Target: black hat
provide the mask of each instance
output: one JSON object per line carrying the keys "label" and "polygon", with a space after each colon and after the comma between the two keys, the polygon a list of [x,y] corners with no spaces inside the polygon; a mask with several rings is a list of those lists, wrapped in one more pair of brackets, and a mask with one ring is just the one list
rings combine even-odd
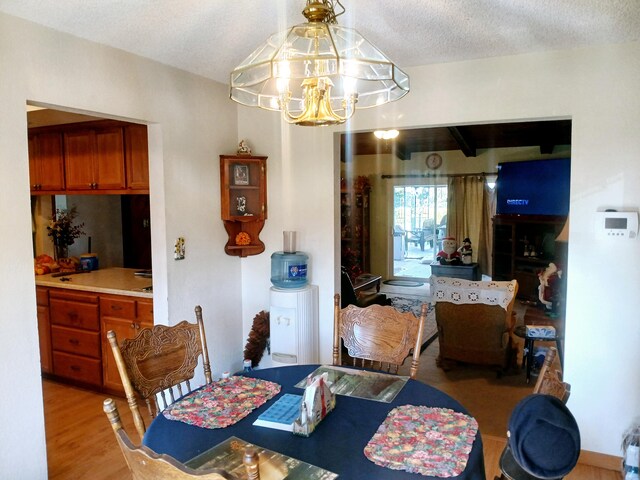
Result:
{"label": "black hat", "polygon": [[563,477],[570,472],[577,463],[580,451],[580,433],[575,419],[564,403],[557,398],[550,395],[534,394],[526,397],[514,408],[509,421],[509,446],[516,461],[525,471],[541,479],[554,479]]}

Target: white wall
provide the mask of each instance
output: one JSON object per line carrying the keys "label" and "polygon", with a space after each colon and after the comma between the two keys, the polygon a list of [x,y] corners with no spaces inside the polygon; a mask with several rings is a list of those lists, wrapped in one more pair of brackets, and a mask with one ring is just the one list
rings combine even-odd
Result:
{"label": "white wall", "polygon": [[[0,411],[0,462],[3,478],[46,478],[46,457],[33,274],[27,140],[26,101],[150,124],[151,215],[153,232],[154,304],[156,322],[173,324],[183,319],[194,320],[194,305],[202,304],[214,374],[241,368],[242,331],[240,267],[238,259],[227,256],[222,250],[227,238],[220,219],[218,154],[235,151],[237,143],[237,110],[223,85],[109,48],[104,47],[0,14],[0,105],[0,209],[4,233],[0,242],[0,378],[17,396]],[[186,260],[173,261],[173,243],[178,236],[186,238]],[[96,415],[102,416],[101,407],[96,405]]]}

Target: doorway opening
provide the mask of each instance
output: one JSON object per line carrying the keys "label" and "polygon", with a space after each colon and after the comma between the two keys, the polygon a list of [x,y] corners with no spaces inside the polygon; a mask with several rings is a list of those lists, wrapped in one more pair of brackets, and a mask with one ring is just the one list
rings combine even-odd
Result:
{"label": "doorway opening", "polygon": [[441,184],[434,185],[393,185],[393,206],[392,257],[389,262],[393,264],[393,278],[426,279],[431,275],[430,264],[436,259],[436,255],[440,251],[442,240],[446,235],[447,201],[448,190],[447,185]]}

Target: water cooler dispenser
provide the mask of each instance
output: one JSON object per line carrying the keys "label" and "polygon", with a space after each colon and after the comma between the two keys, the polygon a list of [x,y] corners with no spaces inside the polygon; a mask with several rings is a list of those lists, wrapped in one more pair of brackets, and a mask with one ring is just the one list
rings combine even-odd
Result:
{"label": "water cooler dispenser", "polygon": [[298,364],[319,363],[318,330],[318,287],[307,283],[308,264],[308,256],[304,253],[295,250],[295,232],[284,232],[284,247],[282,252],[275,252],[272,256],[271,280],[273,285],[270,290],[270,328],[271,358],[276,366]]}
{"label": "water cooler dispenser", "polygon": [[319,363],[318,338],[318,287],[314,285],[308,285],[304,288],[287,290],[274,287],[270,288],[270,321],[271,355],[272,361],[277,365],[285,365]]}

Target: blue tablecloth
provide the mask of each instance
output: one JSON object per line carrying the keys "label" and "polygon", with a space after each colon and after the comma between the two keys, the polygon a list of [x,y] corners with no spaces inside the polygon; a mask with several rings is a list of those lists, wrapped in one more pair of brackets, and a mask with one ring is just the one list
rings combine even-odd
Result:
{"label": "blue tablecloth", "polygon": [[[207,429],[191,426],[179,421],[171,421],[160,415],[152,422],[147,431],[143,443],[156,452],[170,455],[180,461],[184,462],[200,454],[231,436],[235,436],[262,447],[279,452],[337,473],[341,478],[351,480],[397,479],[401,480],[437,478],[388,469],[376,465],[364,456],[363,450],[389,412],[396,406],[408,404],[447,408],[464,413],[468,413],[458,402],[446,394],[419,381],[410,380],[391,403],[386,403],[337,395],[335,407],[308,438],[296,436],[288,432],[252,425],[258,416],[263,412],[284,393],[302,394],[302,390],[294,387],[297,382],[316,369],[319,365],[301,365],[252,371],[247,375],[279,383],[282,387],[281,393],[237,423],[224,429]],[[460,476],[450,478],[462,479],[485,480],[482,440],[478,431],[465,471]]]}

